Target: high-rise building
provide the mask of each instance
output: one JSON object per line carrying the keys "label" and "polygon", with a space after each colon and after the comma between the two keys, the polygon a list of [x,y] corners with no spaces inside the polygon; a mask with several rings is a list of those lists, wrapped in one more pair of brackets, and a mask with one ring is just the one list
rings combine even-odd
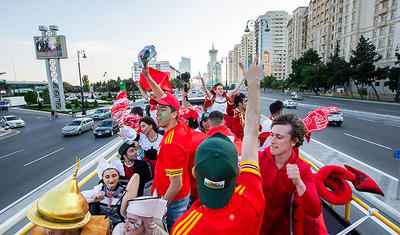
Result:
{"label": "high-rise building", "polygon": [[181,58],[181,62],[179,62],[179,71],[182,73],[187,72],[191,73],[191,60],[190,58],[182,57]]}
{"label": "high-rise building", "polygon": [[[258,34],[258,41],[256,43],[257,37],[253,37],[255,38],[254,44],[258,43],[259,64],[264,65],[264,72],[268,75],[272,75],[279,79],[285,79],[286,61],[286,36],[287,24],[291,17],[287,12],[283,11],[268,11],[263,15],[259,16],[256,20],[261,21],[267,20],[270,32],[265,32],[265,26],[260,28]],[[257,50],[253,50],[253,54],[254,56]],[[265,55],[269,56],[266,58],[263,56]],[[254,47],[258,47],[255,44]]]}
{"label": "high-rise building", "polygon": [[239,66],[239,62],[240,62],[242,57],[241,54],[242,54],[241,50],[241,46],[240,44],[236,44],[234,47],[233,54],[233,83],[239,83],[239,82],[242,77],[242,72]]}
{"label": "high-rise building", "polygon": [[[361,0],[331,0],[327,1],[323,0],[312,0],[309,6],[297,8],[293,13],[293,19],[287,25],[288,38],[287,51],[287,62],[286,60],[288,74],[291,74],[291,63],[293,59],[297,59],[307,50],[311,48],[317,51],[321,57],[321,61],[325,63],[329,61],[329,57],[334,54],[337,44],[340,49],[339,55],[343,57],[348,62],[352,54],[352,50],[355,50],[361,34],[375,45],[377,53],[383,57],[376,65],[379,67],[392,66],[396,60],[395,55],[396,45],[400,44],[400,18],[398,12],[398,0],[371,0],[367,1]],[[391,93],[385,81],[377,81],[374,85],[380,94]]]}
{"label": "high-rise building", "polygon": [[[151,60],[149,63],[149,67],[151,67],[157,70],[164,72],[170,72],[170,79],[176,78],[179,73],[179,71],[167,61],[161,61]],[[140,78],[140,76],[142,69],[139,65],[138,62],[134,62],[134,81],[138,81]]]}
{"label": "high-rise building", "polygon": [[212,44],[212,48],[213,49],[209,50],[210,58],[210,60],[207,65],[207,68],[208,80],[213,82],[213,83],[221,81],[221,66],[220,61],[217,61],[217,57],[218,49],[217,51],[214,47],[214,44]]}
{"label": "high-rise building", "polygon": [[241,53],[240,62],[242,62],[245,68],[248,69],[251,65],[254,57],[253,56],[253,47],[254,37],[252,33],[247,33],[249,34],[244,34],[242,37],[240,47],[241,45]]}

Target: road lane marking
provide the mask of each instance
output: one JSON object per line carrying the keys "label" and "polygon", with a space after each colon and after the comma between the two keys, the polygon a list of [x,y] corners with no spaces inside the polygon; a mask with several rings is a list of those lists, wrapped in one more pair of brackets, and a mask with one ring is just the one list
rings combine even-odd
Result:
{"label": "road lane marking", "polygon": [[388,174],[382,171],[367,164],[346,154],[327,145],[316,140],[312,138],[311,137],[311,141],[315,141],[314,142],[323,146],[344,156],[345,157],[354,161],[379,173],[397,182],[399,181],[399,179]]}
{"label": "road lane marking", "polygon": [[362,118],[356,118],[358,119],[371,122],[375,122],[376,121],[368,119]]}
{"label": "road lane marking", "polygon": [[61,148],[59,149],[54,151],[42,157],[35,160],[24,165],[24,166],[28,166],[36,162],[49,156],[64,149],[65,148]]}
{"label": "road lane marking", "polygon": [[370,141],[356,136],[346,133],[344,133],[344,135],[352,137],[366,142],[376,145],[380,147],[385,148],[389,150],[393,150],[392,149],[386,146]]}
{"label": "road lane marking", "polygon": [[19,152],[23,151],[25,149],[21,149],[21,150],[16,151],[12,153],[10,153],[0,157],[0,159],[2,159],[12,155]]}

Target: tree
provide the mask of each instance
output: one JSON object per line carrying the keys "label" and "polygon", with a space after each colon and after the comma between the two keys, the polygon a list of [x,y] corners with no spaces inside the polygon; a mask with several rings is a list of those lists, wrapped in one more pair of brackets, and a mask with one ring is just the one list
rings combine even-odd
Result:
{"label": "tree", "polygon": [[318,96],[321,88],[327,89],[328,87],[327,83],[326,70],[326,65],[321,62],[317,63],[319,64],[313,65],[308,65],[304,67],[301,71],[301,76],[303,79],[303,84],[304,84],[306,88],[312,90]]}
{"label": "tree", "polygon": [[83,89],[85,91],[89,91],[89,87],[90,83],[88,77],[88,75],[83,75],[82,79]]}
{"label": "tree", "polygon": [[46,88],[43,92],[43,101],[45,104],[49,104],[50,102],[50,96],[48,88]]}
{"label": "tree", "polygon": [[29,91],[26,94],[25,92],[24,98],[25,102],[29,105],[30,104],[36,104],[37,102],[37,94],[35,92]]}
{"label": "tree", "polygon": [[170,81],[169,81],[173,89],[182,89],[184,86],[184,81],[181,80],[176,78],[172,78],[174,79],[170,79]]}
{"label": "tree", "polygon": [[[352,50],[352,55],[350,59],[351,71],[351,77],[359,91],[361,90],[359,86],[361,85],[361,88],[364,88],[364,85],[368,85],[372,87],[378,99],[380,98],[377,92],[373,83],[377,78],[378,73],[374,64],[380,60],[382,56],[379,56],[375,50],[375,45],[368,40],[370,39],[365,39],[363,35],[360,38],[356,48],[356,50]],[[364,98],[364,94],[360,94],[361,98]]]}
{"label": "tree", "polygon": [[63,82],[63,85],[65,92],[73,92],[74,90],[73,86],[67,82]]}
{"label": "tree", "polygon": [[[350,80],[350,64],[343,59],[343,58],[339,56],[339,54],[340,48],[338,43],[336,46],[334,55],[329,58],[329,62],[326,65],[327,84],[328,88],[333,86],[333,90],[335,90],[336,85],[341,85],[345,86]],[[351,85],[350,88],[351,90]]]}
{"label": "tree", "polygon": [[289,76],[289,79],[288,84],[292,84],[296,86],[296,87],[300,89],[304,89],[305,87],[304,83],[304,79],[301,74],[304,67],[309,65],[312,66],[316,65],[320,62],[320,58],[317,52],[313,49],[310,49],[304,53],[299,59],[294,59],[292,62],[292,72]]}

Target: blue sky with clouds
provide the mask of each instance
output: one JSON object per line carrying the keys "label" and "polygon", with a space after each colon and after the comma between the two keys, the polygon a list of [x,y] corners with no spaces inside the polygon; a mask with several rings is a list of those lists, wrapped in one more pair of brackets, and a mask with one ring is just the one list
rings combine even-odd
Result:
{"label": "blue sky with clouds", "polygon": [[248,19],[254,19],[267,11],[278,10],[284,10],[290,13],[298,7],[308,5],[309,0],[286,0],[282,1],[260,0],[217,0],[187,1],[181,0],[156,0],[152,1],[120,0],[113,1],[97,0],[78,1],[74,0],[64,1],[33,0],[29,1],[11,0],[0,0],[0,7],[0,72],[8,72],[0,78],[10,80],[32,80],[39,81],[46,80],[45,66],[44,61],[36,60],[34,52],[33,36],[39,36],[38,25],[58,25],[60,30],[58,34],[65,35],[68,53],[68,59],[61,60],[61,66],[63,81],[79,85],[76,50],[85,49],[88,58],[81,61],[82,74],[88,74],[90,82],[104,80],[103,75],[106,70],[109,79],[119,76],[123,78],[130,77],[132,63],[137,60],[137,54],[144,46],[152,44],[157,48],[158,53],[157,60],[168,60],[177,68],[182,55],[191,58],[192,68],[192,73],[205,72],[209,56],[208,52],[213,42],[218,50],[218,59],[227,56],[228,51],[233,49],[234,44],[239,43]]}

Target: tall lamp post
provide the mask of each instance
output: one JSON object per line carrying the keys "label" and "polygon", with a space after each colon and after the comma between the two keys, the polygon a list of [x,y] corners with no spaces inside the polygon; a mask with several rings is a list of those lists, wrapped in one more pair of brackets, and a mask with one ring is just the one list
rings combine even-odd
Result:
{"label": "tall lamp post", "polygon": [[[399,74],[398,83],[397,90],[394,100],[395,103],[399,103],[400,101],[400,76]],[[396,57],[397,61],[394,63],[398,64],[400,61],[400,43],[398,44],[397,44],[395,52]]]}
{"label": "tall lamp post", "polygon": [[[259,51],[258,46],[259,42],[258,37],[259,39],[259,31],[260,27],[265,27],[264,31],[267,32],[269,32],[270,31],[267,20],[265,19],[260,19],[258,20],[248,20],[246,24],[245,32],[248,33],[250,32],[249,26],[253,26],[255,30],[256,44],[256,55]],[[262,45],[262,36],[261,38],[261,47]],[[260,54],[259,52],[259,56],[264,56]]]}
{"label": "tall lamp post", "polygon": [[78,61],[78,67],[80,83],[81,90],[81,94],[82,110],[82,115],[86,115],[86,112],[84,104],[83,90],[81,74],[80,65],[80,56],[81,54],[83,58],[86,58],[86,55],[84,50],[79,50],[77,51]]}

